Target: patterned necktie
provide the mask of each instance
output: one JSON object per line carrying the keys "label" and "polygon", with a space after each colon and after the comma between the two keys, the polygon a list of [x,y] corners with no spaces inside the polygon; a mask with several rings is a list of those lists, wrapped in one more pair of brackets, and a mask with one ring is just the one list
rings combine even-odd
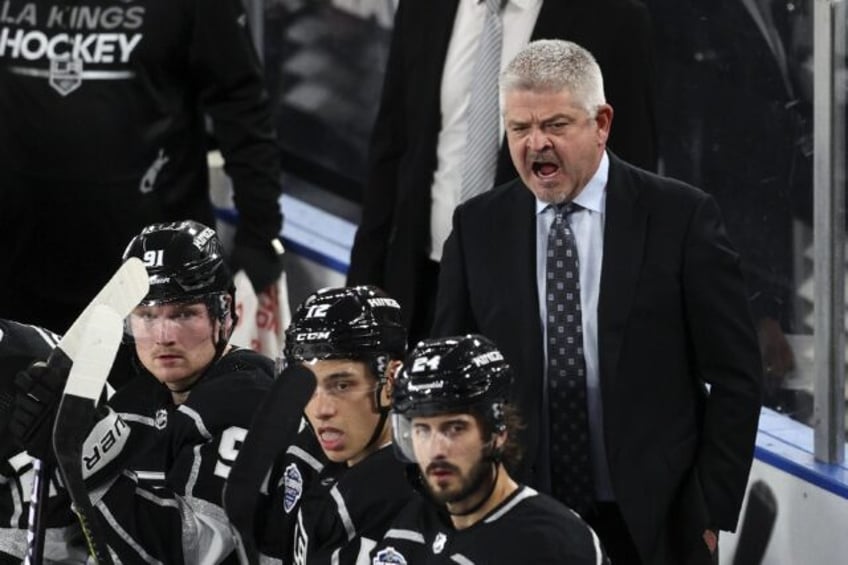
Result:
{"label": "patterned necktie", "polygon": [[580,295],[579,262],[576,244],[567,216],[580,209],[579,205],[569,202],[555,207],[556,215],[548,236],[546,276],[547,337],[548,367],[547,371],[550,423],[551,477],[553,496],[582,515],[591,508],[594,500],[594,490],[590,454],[585,362],[583,350],[583,335]]}
{"label": "patterned necktie", "polygon": [[483,29],[480,36],[476,58],[472,73],[469,102],[466,115],[467,121],[466,158],[463,172],[460,198],[462,202],[491,188],[494,181],[495,170],[500,142],[498,79],[500,70],[503,31],[500,15],[501,0],[485,0],[487,10]]}

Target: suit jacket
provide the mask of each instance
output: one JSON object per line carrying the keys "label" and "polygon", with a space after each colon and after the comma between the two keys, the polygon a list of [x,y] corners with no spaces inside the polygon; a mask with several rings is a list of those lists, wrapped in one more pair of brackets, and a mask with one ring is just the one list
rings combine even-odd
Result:
{"label": "suit jacket", "polygon": [[[752,458],[761,397],[761,368],[758,345],[748,307],[738,257],[727,238],[714,199],[696,188],[637,169],[611,154],[604,221],[603,257],[598,312],[599,367],[605,443],[614,495],[646,564],[683,563],[680,554],[701,538],[704,528],[735,530]],[[527,424],[522,443],[525,450],[525,466],[515,471],[520,480],[547,489],[547,430],[541,420],[544,352],[536,281],[535,198],[520,180],[515,180],[458,206],[442,262],[434,335],[451,335],[478,331],[494,340],[517,373],[513,396]]]}
{"label": "suit jacket", "polygon": [[[421,293],[420,283],[430,247],[431,186],[437,163],[437,139],[441,125],[440,93],[443,68],[457,8],[457,0],[401,0],[397,11],[380,107],[373,131],[361,222],[354,241],[348,278],[348,284],[377,284],[402,303],[407,324],[413,316]],[[615,127],[609,145],[630,162],[651,169],[656,167],[656,138],[653,110],[654,86],[654,59],[649,16],[643,5],[635,0],[547,0],[542,7],[530,39],[555,38],[568,39],[590,49],[603,71],[607,98],[615,110]],[[504,142],[498,167],[498,184],[516,177]]]}

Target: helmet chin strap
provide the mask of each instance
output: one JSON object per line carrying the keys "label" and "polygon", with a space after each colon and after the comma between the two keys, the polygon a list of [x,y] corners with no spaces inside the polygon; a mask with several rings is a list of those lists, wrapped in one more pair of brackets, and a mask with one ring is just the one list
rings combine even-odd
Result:
{"label": "helmet chin strap", "polygon": [[[466,516],[472,514],[478,510],[492,497],[498,481],[500,468],[500,461],[501,455],[499,450],[494,449],[494,438],[487,444],[483,459],[489,461],[494,469],[494,475],[486,493],[478,502],[478,503],[467,509],[457,512],[447,509],[448,513],[453,516]],[[472,490],[472,492],[477,492],[484,482],[487,475],[481,473],[481,476]]]}
{"label": "helmet chin strap", "polygon": [[390,411],[390,407],[383,407],[380,402],[380,398],[384,384],[378,384],[378,385],[375,391],[375,405],[379,414],[379,420],[369,440],[363,450],[366,450],[376,443],[382,433]]}
{"label": "helmet chin strap", "polygon": [[[382,390],[385,385],[385,379],[378,378],[378,384],[375,390],[374,402],[380,417],[372,435],[365,447],[363,449],[367,449],[376,443],[382,433],[389,414],[391,409],[390,405],[386,407],[382,406],[381,401]],[[372,371],[372,374],[376,376],[384,374],[390,360],[387,355],[382,361],[379,355],[368,363]]]}

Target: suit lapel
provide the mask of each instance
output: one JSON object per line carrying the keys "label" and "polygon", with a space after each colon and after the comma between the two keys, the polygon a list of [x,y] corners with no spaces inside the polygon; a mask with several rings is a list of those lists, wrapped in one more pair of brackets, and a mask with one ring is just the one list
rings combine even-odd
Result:
{"label": "suit lapel", "polygon": [[[513,275],[517,281],[536,281],[536,227],[535,200],[528,188],[527,189],[519,179],[516,197],[516,208],[520,211],[517,230],[522,236],[515,238],[510,254],[510,259],[515,266]],[[515,297],[521,312],[528,316],[526,322],[528,330],[535,329],[533,336],[533,343],[541,343],[541,337],[539,316],[538,293],[536,285],[518,284],[510,288],[526,288],[519,296]]]}
{"label": "suit lapel", "polygon": [[610,166],[606,198],[603,258],[598,311],[599,357],[602,389],[608,391],[613,383],[609,381],[610,375],[618,374],[617,368],[624,331],[634,300],[640,269],[643,259],[648,216],[647,211],[640,200],[638,188],[628,173],[627,166],[610,152]]}
{"label": "suit lapel", "polygon": [[510,309],[517,335],[522,335],[522,342],[541,347],[542,339],[539,315],[538,293],[536,283],[536,232],[535,199],[520,179],[516,179],[509,190],[508,206],[499,208],[500,218],[495,219],[493,232],[498,240],[495,248],[500,250],[500,265],[496,272],[502,277],[503,303],[512,305]]}

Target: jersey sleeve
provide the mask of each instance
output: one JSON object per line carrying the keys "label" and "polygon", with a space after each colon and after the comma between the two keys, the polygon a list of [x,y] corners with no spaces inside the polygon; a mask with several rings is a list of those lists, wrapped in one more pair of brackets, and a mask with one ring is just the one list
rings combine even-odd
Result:
{"label": "jersey sleeve", "polygon": [[278,201],[281,194],[279,154],[262,67],[252,42],[241,0],[193,0],[193,29],[190,55],[192,71],[199,85],[204,110],[211,116],[215,136],[225,161],[225,171],[233,182],[235,203],[240,217],[235,243],[251,247],[270,248],[270,241],[280,233],[282,218]]}
{"label": "jersey sleeve", "polygon": [[250,422],[253,412],[270,385],[270,380],[247,372],[243,375],[219,378],[196,388],[187,402],[171,413],[167,424],[172,430],[166,448],[165,486],[160,488],[151,487],[139,481],[137,474],[127,469],[91,495],[110,548],[121,561],[171,564],[220,562],[232,554],[234,542],[221,499],[223,486]]}

